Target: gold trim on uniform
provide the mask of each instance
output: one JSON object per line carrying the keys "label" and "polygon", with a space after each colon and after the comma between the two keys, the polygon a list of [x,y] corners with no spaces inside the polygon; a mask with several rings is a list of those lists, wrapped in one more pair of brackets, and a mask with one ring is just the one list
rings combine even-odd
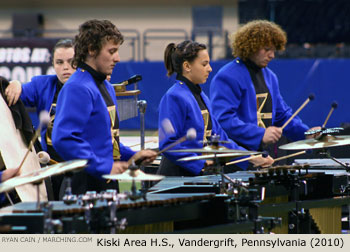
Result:
{"label": "gold trim on uniform", "polygon": [[56,103],[52,103],[52,104],[49,111],[50,118],[49,122],[47,126],[47,130],[45,135],[47,144],[48,145],[52,146],[52,137],[53,125],[55,117],[55,113],[54,115],[51,115],[51,112],[53,107],[56,107]]}
{"label": "gold trim on uniform", "polygon": [[207,141],[207,138],[211,136],[212,130],[208,130],[207,127],[208,129],[209,118],[209,114],[208,110],[204,109],[206,110],[201,110],[202,115],[204,123],[204,130],[203,143]]}
{"label": "gold trim on uniform", "polygon": [[121,155],[120,154],[120,150],[119,145],[115,138],[118,137],[119,137],[119,129],[114,129],[116,114],[116,108],[114,104],[113,106],[111,106],[107,107],[111,121],[111,131],[113,150],[113,159],[115,160],[119,160]]}
{"label": "gold trim on uniform", "polygon": [[266,127],[262,119],[272,119],[272,113],[263,113],[261,112],[265,104],[268,97],[268,93],[263,93],[259,94],[256,94],[257,112],[257,123],[259,127],[261,127],[266,128]]}

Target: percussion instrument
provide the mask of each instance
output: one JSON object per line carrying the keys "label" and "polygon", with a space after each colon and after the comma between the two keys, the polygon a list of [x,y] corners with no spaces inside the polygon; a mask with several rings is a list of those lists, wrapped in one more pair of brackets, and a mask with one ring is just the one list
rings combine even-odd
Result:
{"label": "percussion instrument", "polygon": [[164,176],[158,175],[153,175],[147,174],[140,170],[141,169],[133,170],[128,169],[128,170],[121,174],[113,174],[103,175],[102,177],[106,179],[112,180],[129,181],[156,181],[161,180],[165,177]]}
{"label": "percussion instrument", "polygon": [[336,136],[329,135],[325,135],[318,139],[310,139],[302,140],[283,145],[279,147],[280,149],[289,150],[311,149],[317,149],[333,147],[337,146],[350,145],[350,137],[349,135],[345,135],[341,136],[342,135]]}
{"label": "percussion instrument", "polygon": [[[115,90],[118,101],[118,105],[119,119],[121,121],[138,116],[138,110],[137,112],[138,102],[138,96],[141,92],[138,88],[137,82],[143,79],[140,75],[136,75],[134,76],[133,76],[129,79],[120,83],[112,84]],[[127,91],[126,86],[134,83],[134,89],[132,90],[128,90]]]}
{"label": "percussion instrument", "polygon": [[240,153],[221,153],[220,154],[198,155],[200,156],[191,156],[179,159],[176,161],[191,161],[200,160],[204,160],[225,159],[223,160],[229,159],[227,160],[240,157],[245,156],[248,154]]}
{"label": "percussion instrument", "polygon": [[325,135],[330,134],[339,133],[345,129],[341,127],[333,127],[335,128],[319,129],[309,130],[304,133],[305,136],[312,135],[320,134]]}
{"label": "percussion instrument", "polygon": [[9,191],[19,186],[37,182],[45,179],[51,176],[53,176],[67,172],[86,166],[88,160],[73,160],[71,161],[63,162],[53,165],[47,167],[42,169],[25,174],[15,177],[4,182],[0,184],[0,193]]}
{"label": "percussion instrument", "polygon": [[214,154],[227,153],[233,153],[242,154],[243,156],[248,155],[252,155],[261,153],[262,152],[252,151],[239,150],[233,149],[229,149],[223,146],[218,146],[218,147],[211,145],[210,146],[206,146],[202,148],[194,149],[184,149],[170,150],[167,152],[172,152],[191,153],[210,153]]}
{"label": "percussion instrument", "polygon": [[[329,171],[334,173],[337,170],[342,170],[344,173],[344,168],[338,163],[331,159],[327,158],[320,158],[316,159],[296,159],[294,160],[294,164],[299,165],[309,165],[309,169],[321,169],[325,172]],[[346,164],[350,164],[350,159],[348,158],[339,158],[338,160]]]}
{"label": "percussion instrument", "polygon": [[127,223],[125,231],[117,227],[117,232],[122,233],[148,233],[173,232],[175,228],[174,223],[180,222],[183,227],[185,221],[190,221],[189,226],[193,226],[192,220],[201,220],[201,224],[209,219],[218,219],[214,212],[218,213],[223,216],[224,208],[216,209],[217,204],[213,204],[215,199],[215,194],[211,193],[177,194],[147,194],[147,200],[141,199],[134,201],[123,197],[119,197],[114,214],[116,219],[111,220],[111,201],[106,200],[103,192],[95,194],[87,193],[84,195],[79,195],[78,199],[89,198],[94,198],[88,202],[89,210],[83,201],[68,205],[60,201],[49,202],[51,211],[52,211],[50,220],[41,215],[41,219],[33,223],[33,218],[40,215],[41,211],[37,209],[34,202],[24,202],[2,209],[4,214],[0,216],[0,225],[10,225],[19,226],[17,219],[21,218],[21,226],[26,228],[25,233],[44,233],[45,231],[43,223],[50,223],[60,220],[61,230],[62,233],[88,233],[92,232],[101,233],[109,233],[113,221],[117,226],[119,221],[126,219]]}
{"label": "percussion instrument", "polygon": [[138,110],[137,106],[138,96],[141,93],[140,90],[129,90],[131,91],[120,92],[116,92],[116,94],[118,101],[118,108],[119,120],[122,121],[138,116]]}

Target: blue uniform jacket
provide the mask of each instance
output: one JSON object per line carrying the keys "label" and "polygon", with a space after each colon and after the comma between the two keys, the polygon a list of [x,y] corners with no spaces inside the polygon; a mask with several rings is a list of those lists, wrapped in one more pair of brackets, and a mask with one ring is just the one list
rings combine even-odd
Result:
{"label": "blue uniform jacket", "polygon": [[[255,88],[247,68],[238,57],[221,68],[212,80],[210,88],[210,97],[213,109],[213,113],[229,137],[237,142],[250,149],[257,150],[262,140],[266,129],[257,126],[257,108]],[[275,74],[268,68],[263,68],[262,70],[265,81],[271,95],[272,101],[272,125],[280,127],[293,115],[292,110],[284,101],[280,93],[279,88],[278,80]],[[308,130],[308,126],[302,123],[301,119],[296,117],[283,129],[283,134],[293,141],[304,139],[304,132]]]}
{"label": "blue uniform jacket", "polygon": [[[175,134],[164,134],[159,136],[159,149],[161,150],[182,137],[186,135],[188,129],[193,128],[196,130],[197,134],[196,140],[183,142],[171,149],[203,148],[203,144],[202,142],[204,135],[204,122],[199,105],[190,90],[185,83],[177,80],[175,83],[162,98],[159,107],[159,132],[163,132],[162,125],[162,121],[165,119],[169,119],[173,126],[175,131]],[[185,157],[200,155],[200,153],[180,153],[164,152],[163,155],[170,160],[195,175],[198,175],[204,166],[205,160],[189,161],[190,162],[176,160]],[[212,135],[216,134],[220,136],[220,140],[229,140],[226,134],[213,116],[211,116],[212,124]],[[246,150],[231,140],[230,143],[224,145],[231,149],[239,149]],[[201,95],[211,115],[210,101],[202,90]]]}
{"label": "blue uniform jacket", "polygon": [[[112,168],[113,162],[113,151],[111,131],[111,121],[106,104],[92,76],[88,72],[78,68],[77,70],[64,85],[58,97],[56,114],[52,136],[53,145],[55,149],[65,160],[80,159],[88,159],[88,167],[84,170],[93,176],[99,178],[104,174],[109,174]],[[129,148],[120,143],[121,160],[125,161],[129,158],[136,153]],[[113,88],[108,81],[103,81],[107,89],[117,109],[117,103],[115,93]]]}
{"label": "blue uniform jacket", "polygon": [[[36,107],[38,116],[39,118],[39,113],[43,110],[49,111],[55,95],[57,84],[58,79],[56,75],[43,75],[41,76],[36,76],[31,79],[31,81],[22,85],[22,92],[20,97],[23,102],[25,106]],[[43,150],[47,151],[46,134],[47,127],[43,126],[41,130],[41,143]]]}

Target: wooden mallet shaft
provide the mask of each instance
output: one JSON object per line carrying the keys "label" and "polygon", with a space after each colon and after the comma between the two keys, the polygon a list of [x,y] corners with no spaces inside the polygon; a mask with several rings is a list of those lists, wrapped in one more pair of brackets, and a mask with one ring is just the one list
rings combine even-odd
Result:
{"label": "wooden mallet shaft", "polygon": [[299,152],[293,153],[288,155],[277,158],[274,159],[274,162],[286,159],[292,157],[304,154],[307,152],[305,151],[301,151]]}
{"label": "wooden mallet shaft", "polygon": [[293,114],[284,124],[281,128],[283,130],[291,121],[308,103],[312,100],[314,99],[314,95],[312,93],[305,101]]}
{"label": "wooden mallet shaft", "polygon": [[40,112],[39,116],[39,120],[40,122],[38,127],[32,139],[31,140],[27,150],[24,157],[21,162],[18,169],[18,173],[20,173],[22,167],[29,154],[29,153],[33,147],[34,143],[37,139],[38,138],[43,125],[47,125],[49,123],[50,119],[50,117],[49,112],[48,112],[44,110]]}
{"label": "wooden mallet shaft", "polygon": [[33,147],[34,143],[37,139],[39,135],[40,131],[39,127],[35,132],[35,133],[32,139],[31,140],[27,150],[24,157],[21,162],[18,169],[18,174],[19,174],[24,163]]}
{"label": "wooden mallet shaft", "polygon": [[336,109],[338,105],[336,104],[338,103],[334,102],[333,101],[331,109],[326,118],[324,124],[323,122],[322,128],[326,128],[325,127],[330,117],[334,110],[335,109]]}
{"label": "wooden mallet shaft", "polygon": [[184,136],[180,138],[174,142],[175,143],[170,144],[162,150],[157,152],[157,156],[158,155],[162,153],[165,152],[170,149],[179,144],[183,142],[187,139],[187,136]]}
{"label": "wooden mallet shaft", "polygon": [[241,162],[248,161],[253,159],[262,157],[262,154],[258,155],[252,156],[245,158],[241,159],[232,161],[225,164],[225,165],[229,165],[236,164]]}

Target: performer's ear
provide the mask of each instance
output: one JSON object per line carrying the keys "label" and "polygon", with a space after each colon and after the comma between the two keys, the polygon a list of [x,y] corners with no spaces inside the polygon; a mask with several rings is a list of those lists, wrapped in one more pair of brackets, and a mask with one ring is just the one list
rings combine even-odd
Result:
{"label": "performer's ear", "polygon": [[90,57],[95,57],[96,55],[96,50],[92,49],[91,46],[89,46],[88,53]]}
{"label": "performer's ear", "polygon": [[192,71],[191,70],[190,63],[188,61],[184,61],[183,64],[183,71],[184,73],[188,73]]}

